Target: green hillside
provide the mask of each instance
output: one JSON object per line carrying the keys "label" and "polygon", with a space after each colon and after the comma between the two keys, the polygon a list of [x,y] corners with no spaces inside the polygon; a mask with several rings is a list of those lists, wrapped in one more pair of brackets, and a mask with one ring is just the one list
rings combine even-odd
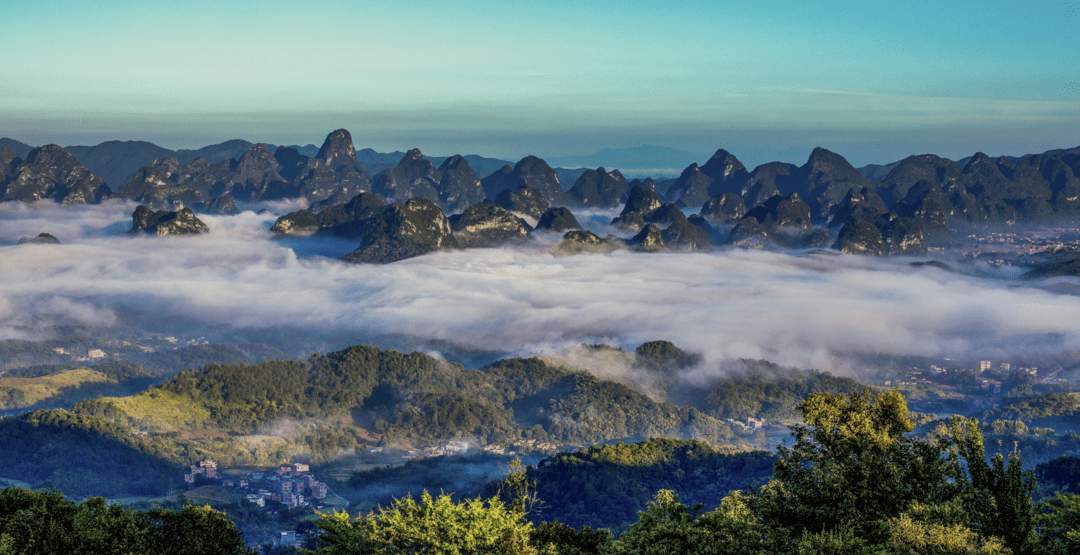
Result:
{"label": "green hillside", "polygon": [[[73,419],[100,436],[132,447],[163,465],[187,465],[208,457],[226,465],[270,465],[298,458],[321,464],[355,452],[359,446],[374,445],[418,449],[452,439],[464,439],[473,444],[508,444],[525,438],[569,446],[660,437],[694,437],[716,445],[745,443],[728,424],[692,408],[657,402],[627,386],[536,359],[509,359],[476,370],[418,353],[406,354],[365,346],[358,346],[325,355],[314,355],[305,360],[269,361],[256,364],[213,365],[180,373],[163,384],[131,396],[85,400],[69,411],[51,411],[49,419]],[[93,474],[114,454],[104,446],[96,453],[91,442],[68,445],[74,438],[58,433],[52,438],[36,422],[43,417],[37,413],[0,420],[0,448],[7,452],[52,454],[53,471],[11,465],[2,475],[40,485],[70,464],[70,470]],[[14,430],[37,426],[37,433],[16,442]],[[77,461],[63,454],[74,448],[83,449]],[[132,493],[154,490],[145,479]],[[126,490],[122,483],[108,490]]]}
{"label": "green hillside", "polygon": [[117,384],[118,382],[101,372],[82,368],[64,371],[43,377],[0,377],[0,410],[8,410],[21,409],[44,403],[59,403],[69,396],[106,384]]}

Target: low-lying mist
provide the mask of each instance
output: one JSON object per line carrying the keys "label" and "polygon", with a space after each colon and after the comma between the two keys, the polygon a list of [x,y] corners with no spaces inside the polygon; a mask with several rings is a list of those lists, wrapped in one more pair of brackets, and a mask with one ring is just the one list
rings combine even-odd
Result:
{"label": "low-lying mist", "polygon": [[[440,252],[387,265],[349,265],[330,258],[353,250],[356,242],[335,238],[277,239],[268,230],[277,216],[248,211],[236,216],[201,216],[212,232],[194,237],[126,236],[135,204],[110,201],[93,207],[0,203],[0,339],[45,339],[57,325],[124,328],[257,343],[261,334],[295,357],[363,342],[398,349],[417,349],[474,363],[508,355],[572,355],[575,345],[598,342],[630,349],[646,341],[664,339],[703,357],[697,373],[710,374],[727,362],[742,358],[765,359],[784,365],[855,374],[859,357],[866,355],[1002,358],[1053,355],[1069,356],[1080,349],[1080,297],[1053,293],[1003,271],[999,277],[981,277],[910,265],[911,259],[882,259],[825,253],[795,254],[734,249],[705,253],[641,253],[618,251],[604,255],[551,256],[558,235],[542,235],[529,247]],[[55,235],[63,245],[15,245],[19,238],[45,232]],[[579,219],[599,233],[610,214],[589,213]],[[280,206],[279,214],[296,207]]]}

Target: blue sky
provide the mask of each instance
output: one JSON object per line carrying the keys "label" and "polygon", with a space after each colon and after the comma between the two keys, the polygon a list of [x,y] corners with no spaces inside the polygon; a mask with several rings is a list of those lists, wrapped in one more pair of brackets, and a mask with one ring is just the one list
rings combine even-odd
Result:
{"label": "blue sky", "polygon": [[388,150],[418,147],[428,154],[476,153],[515,160],[527,154],[549,155],[586,154],[604,148],[655,144],[696,152],[826,146],[858,163],[885,162],[924,151],[960,158],[977,150],[993,154],[1017,154],[1080,145],[1080,2],[911,1],[907,2],[682,2],[676,7],[653,1],[494,2],[418,0],[407,4],[383,2],[125,2],[0,2],[5,38],[0,73],[0,134],[30,143],[91,144],[112,139],[141,139],[172,148],[192,148],[233,138],[279,143],[318,143],[335,127],[350,129],[357,146]]}

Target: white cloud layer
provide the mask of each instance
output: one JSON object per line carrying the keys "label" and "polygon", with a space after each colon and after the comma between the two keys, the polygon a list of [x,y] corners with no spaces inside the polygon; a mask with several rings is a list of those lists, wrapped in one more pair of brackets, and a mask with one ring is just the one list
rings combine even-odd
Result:
{"label": "white cloud layer", "polygon": [[[211,331],[276,328],[289,330],[299,344],[339,347],[344,344],[406,338],[418,344],[447,345],[519,355],[568,353],[575,344],[602,342],[631,349],[646,340],[667,339],[687,350],[703,354],[705,369],[739,358],[764,358],[781,364],[845,371],[850,355],[875,354],[994,358],[1071,353],[1080,349],[1080,297],[1056,294],[1012,279],[992,279],[908,266],[907,261],[821,254],[804,255],[738,250],[691,254],[614,252],[610,254],[555,257],[546,251],[558,237],[541,237],[532,248],[447,251],[386,265],[349,265],[321,256],[299,256],[291,249],[341,255],[355,247],[353,241],[312,239],[277,241],[268,230],[275,217],[248,212],[232,217],[204,217],[212,232],[204,236],[178,238],[126,237],[134,204],[109,202],[92,208],[0,203],[0,338],[33,338],[46,323],[58,321],[94,326],[135,325],[210,335]],[[18,238],[46,231],[61,239],[62,245],[14,245]]]}

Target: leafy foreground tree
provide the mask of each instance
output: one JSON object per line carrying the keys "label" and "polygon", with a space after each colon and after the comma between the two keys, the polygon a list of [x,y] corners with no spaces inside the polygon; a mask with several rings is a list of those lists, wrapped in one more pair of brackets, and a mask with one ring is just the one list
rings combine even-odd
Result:
{"label": "leafy foreground tree", "polygon": [[950,434],[935,438],[908,437],[914,426],[902,395],[896,391],[877,394],[866,391],[846,395],[812,394],[796,407],[806,424],[792,426],[793,445],[780,446],[772,480],[750,493],[732,492],[715,511],[701,513],[701,506],[686,507],[670,492],[662,491],[624,535],[605,548],[611,553],[800,554],[969,554],[1030,553],[1036,514],[1031,497],[1035,482],[1031,473],[1022,471],[1018,454],[1012,454],[1007,462],[1001,454],[987,462],[977,421],[954,418]]}
{"label": "leafy foreground tree", "polygon": [[1041,533],[1034,550],[1037,555],[1071,555],[1080,553],[1080,495],[1065,493],[1061,493],[1044,504],[1040,522]]}
{"label": "leafy foreground tree", "polygon": [[92,498],[81,504],[66,500],[61,493],[50,491],[32,491],[8,488],[0,491],[0,555],[225,555],[245,555],[249,552],[234,525],[224,514],[205,507],[187,506],[179,511],[159,509],[139,513],[117,505],[108,505],[103,498]]}
{"label": "leafy foreground tree", "polygon": [[321,555],[372,554],[391,554],[402,553],[435,555],[452,554],[530,555],[538,552],[528,542],[534,526],[525,519],[523,514],[515,511],[497,498],[486,500],[477,498],[455,503],[450,496],[444,494],[435,499],[425,491],[418,502],[409,497],[399,500],[391,507],[354,519],[344,512],[320,515],[319,528],[323,530],[319,547],[313,553]]}

